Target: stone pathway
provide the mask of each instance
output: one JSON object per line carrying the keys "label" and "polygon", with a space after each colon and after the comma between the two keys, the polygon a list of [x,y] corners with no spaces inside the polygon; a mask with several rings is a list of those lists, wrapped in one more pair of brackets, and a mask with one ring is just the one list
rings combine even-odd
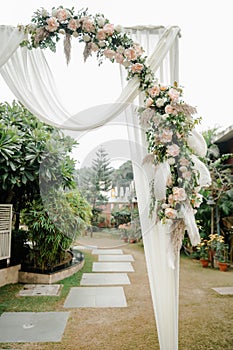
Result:
{"label": "stone pathway", "polygon": [[[99,260],[103,259],[105,261],[95,262],[94,261],[92,269],[93,273],[87,273],[83,274],[80,284],[83,287],[75,287],[71,288],[64,305],[65,308],[100,307],[126,307],[127,305],[126,299],[123,287],[118,284],[130,284],[130,282],[127,274],[121,272],[134,272],[133,265],[127,260],[134,261],[133,257],[130,255],[124,255],[122,249],[93,249],[91,254],[97,254]],[[119,285],[117,286],[111,286],[113,285]]]}
{"label": "stone pathway", "polygon": [[[64,308],[123,308],[127,307],[127,303],[124,291],[123,285],[130,285],[130,280],[126,272],[134,273],[134,269],[131,263],[135,259],[130,255],[124,255],[122,249],[98,249],[93,246],[92,254],[98,254],[98,262],[93,262],[92,273],[84,273],[80,283],[80,287],[72,287],[69,292],[64,304]],[[60,342],[66,326],[69,316],[69,312],[6,312],[1,315],[0,320],[0,343],[23,342]],[[23,289],[19,292],[18,296],[56,296],[60,294],[61,285],[43,285],[33,284],[31,285],[25,285]]]}

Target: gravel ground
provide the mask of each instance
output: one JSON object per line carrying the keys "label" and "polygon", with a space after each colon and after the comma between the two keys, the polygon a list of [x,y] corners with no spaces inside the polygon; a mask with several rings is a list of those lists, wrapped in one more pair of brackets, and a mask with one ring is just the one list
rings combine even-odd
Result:
{"label": "gravel ground", "polygon": [[[143,249],[136,244],[121,246],[125,254],[132,254],[135,260],[133,264],[135,272],[129,273],[131,284],[124,286],[128,308],[88,309],[70,309],[70,316],[61,343],[56,343],[12,344],[11,349],[67,350],[150,350],[159,349],[155,322],[147,274]],[[199,262],[182,256],[180,271],[180,294],[179,317],[179,350],[233,350],[233,296],[222,296],[213,291],[213,287],[233,286],[233,266],[226,272],[221,272],[216,269],[202,268]],[[95,238],[85,237],[80,240],[86,244],[110,247],[114,247],[122,243],[122,241],[103,238]]]}

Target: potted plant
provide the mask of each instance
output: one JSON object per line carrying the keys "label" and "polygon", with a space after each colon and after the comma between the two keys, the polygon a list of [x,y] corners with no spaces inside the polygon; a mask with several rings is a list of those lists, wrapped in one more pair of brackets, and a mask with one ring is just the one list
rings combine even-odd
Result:
{"label": "potted plant", "polygon": [[218,266],[220,271],[227,271],[228,265],[229,265],[228,252],[228,244],[224,244],[222,241],[221,243],[219,243],[216,255],[218,262]]}
{"label": "potted plant", "polygon": [[209,251],[208,240],[203,238],[201,238],[201,242],[197,245],[197,250],[199,254],[200,258],[200,262],[202,265],[202,267],[208,267],[209,263]]}

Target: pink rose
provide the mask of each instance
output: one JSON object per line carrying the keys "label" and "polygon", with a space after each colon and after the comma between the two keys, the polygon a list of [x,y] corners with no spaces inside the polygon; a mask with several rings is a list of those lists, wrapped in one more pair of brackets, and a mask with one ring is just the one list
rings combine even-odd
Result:
{"label": "pink rose", "polygon": [[106,34],[111,35],[114,33],[114,25],[109,23],[108,23],[104,25],[103,29]]}
{"label": "pink rose", "polygon": [[146,104],[145,102],[146,108],[150,107],[153,103],[154,102],[152,98],[150,98],[150,97],[146,99]]}
{"label": "pink rose", "polygon": [[167,143],[171,141],[172,139],[173,134],[172,130],[166,129],[165,128],[160,136],[160,141],[163,143]]}
{"label": "pink rose", "polygon": [[57,19],[61,22],[66,20],[68,18],[69,14],[69,12],[65,9],[58,9],[56,15]]}
{"label": "pink rose", "polygon": [[148,91],[151,97],[153,98],[159,95],[160,91],[160,87],[157,85],[153,86],[150,90],[149,88],[149,91]]}
{"label": "pink rose", "polygon": [[94,25],[93,21],[89,18],[87,17],[85,18],[84,18],[82,26],[83,30],[85,30],[87,32],[93,32],[95,28]]}
{"label": "pink rose", "polygon": [[180,158],[180,160],[179,161],[181,166],[188,166],[190,163],[188,159],[184,158]]}
{"label": "pink rose", "polygon": [[140,44],[136,43],[134,43],[133,47],[136,52],[137,57],[142,55],[144,51],[142,47],[141,48]]}
{"label": "pink rose", "polygon": [[124,55],[127,59],[132,61],[136,60],[137,57],[136,52],[133,48],[129,48],[124,51]]}
{"label": "pink rose", "polygon": [[177,216],[177,211],[174,209],[170,208],[166,208],[165,211],[165,216],[170,219],[175,219]]}
{"label": "pink rose", "polygon": [[48,31],[51,32],[55,32],[59,26],[59,24],[56,18],[55,17],[51,17],[46,20],[46,21],[48,25],[44,28]]}
{"label": "pink rose", "polygon": [[96,35],[97,39],[100,40],[104,40],[106,38],[106,34],[103,29],[102,29],[98,30],[98,31]]}
{"label": "pink rose", "polygon": [[105,49],[107,50],[103,50],[105,51],[103,52],[105,56],[106,57],[110,59],[114,58],[115,56],[115,51],[114,51],[110,49]]}
{"label": "pink rose", "polygon": [[98,45],[92,42],[91,45],[91,47],[92,51],[96,52],[96,51],[100,50],[99,49]]}
{"label": "pink rose", "polygon": [[115,58],[117,63],[122,64],[124,60],[124,58],[122,54],[118,53],[116,53]]}
{"label": "pink rose", "polygon": [[174,201],[183,201],[187,199],[187,195],[184,189],[182,188],[174,187],[173,190],[173,197]]}
{"label": "pink rose", "polygon": [[144,66],[142,65],[144,64],[136,63],[133,65],[132,64],[131,71],[134,73],[140,73],[142,70]]}
{"label": "pink rose", "polygon": [[171,105],[167,105],[165,108],[165,113],[170,114],[174,113],[173,112],[173,107]]}
{"label": "pink rose", "polygon": [[191,178],[192,173],[190,171],[186,171],[182,173],[182,177],[187,180],[190,180]]}
{"label": "pink rose", "polygon": [[70,30],[75,31],[79,26],[77,20],[73,19],[71,19],[68,24],[67,26]]}
{"label": "pink rose", "polygon": [[174,144],[171,144],[173,145],[167,147],[167,154],[170,156],[175,157],[179,155],[180,149],[178,145]]}
{"label": "pink rose", "polygon": [[173,88],[171,88],[168,93],[168,94],[170,98],[173,102],[177,102],[179,98],[180,94],[180,92]]}

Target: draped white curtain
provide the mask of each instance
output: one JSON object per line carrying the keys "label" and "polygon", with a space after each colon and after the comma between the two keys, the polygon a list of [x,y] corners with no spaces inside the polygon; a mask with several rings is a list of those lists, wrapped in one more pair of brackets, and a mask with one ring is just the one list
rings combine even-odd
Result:
{"label": "draped white curtain", "polygon": [[[149,219],[149,183],[154,175],[152,165],[142,165],[142,161],[147,152],[144,135],[138,123],[138,118],[135,112],[135,104],[142,104],[142,96],[135,100],[139,93],[139,83],[136,77],[125,84],[125,73],[121,71],[123,90],[114,104],[96,106],[93,113],[93,108],[71,115],[61,103],[56,89],[54,80],[49,66],[42,51],[38,49],[29,50],[19,47],[24,35],[12,27],[0,26],[0,73],[17,99],[23,103],[27,108],[41,120],[49,124],[68,130],[86,131],[99,127],[119,116],[124,114],[127,122],[131,153],[134,169],[136,187],[147,267],[156,319],[160,346],[161,350],[178,350],[178,302],[179,280],[179,255],[173,256],[170,230],[167,225],[155,224],[153,219]],[[135,27],[128,30],[134,39],[142,44],[149,56],[148,63],[160,81],[164,83],[172,83],[178,80],[178,66],[179,56],[178,47],[179,27],[151,27],[147,28]],[[194,132],[189,140],[192,148],[197,150],[197,154],[205,155],[206,148],[202,136]],[[203,169],[203,183],[209,181],[208,172]]]}

